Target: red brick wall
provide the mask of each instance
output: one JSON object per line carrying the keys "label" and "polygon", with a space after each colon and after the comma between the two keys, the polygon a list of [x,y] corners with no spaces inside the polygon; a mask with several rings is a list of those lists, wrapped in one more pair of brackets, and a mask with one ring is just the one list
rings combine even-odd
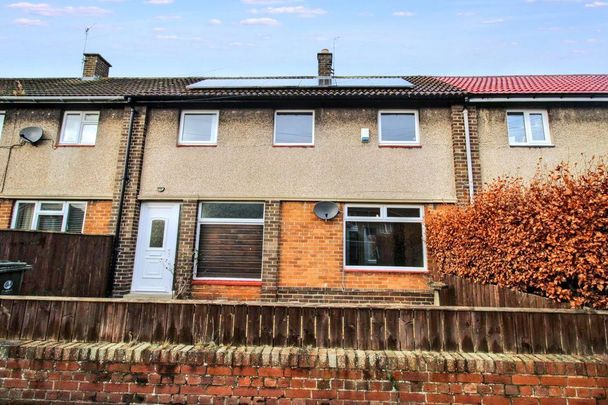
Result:
{"label": "red brick wall", "polygon": [[286,287],[346,288],[359,289],[387,289],[410,290],[428,290],[427,282],[428,277],[422,274],[402,273],[358,272],[343,272],[343,218],[341,213],[334,219],[330,221],[321,221],[313,213],[314,202],[283,202],[281,208],[281,218],[279,274],[279,286]]}
{"label": "red brick wall", "polygon": [[112,229],[110,224],[111,220],[111,211],[112,201],[88,201],[87,205],[85,221],[83,232],[85,234],[112,234],[115,229]]}
{"label": "red brick wall", "polygon": [[192,297],[196,299],[203,299],[214,300],[219,299],[239,301],[259,301],[261,297],[261,286],[239,285],[204,284],[204,283],[199,284],[195,281],[192,287]]}
{"label": "red brick wall", "polygon": [[0,199],[0,229],[6,229],[10,228],[13,202],[13,200],[5,199]]}
{"label": "red brick wall", "polygon": [[607,403],[608,365],[603,357],[456,353],[368,351],[257,347],[209,347],[118,344],[114,345],[78,343],[36,342],[21,345],[13,342],[5,342],[0,353],[0,402],[22,402],[36,400],[45,403],[69,404],[79,401],[102,403],[214,403],[265,404],[318,403],[345,404],[358,403],[447,403],[565,405],[598,405]]}

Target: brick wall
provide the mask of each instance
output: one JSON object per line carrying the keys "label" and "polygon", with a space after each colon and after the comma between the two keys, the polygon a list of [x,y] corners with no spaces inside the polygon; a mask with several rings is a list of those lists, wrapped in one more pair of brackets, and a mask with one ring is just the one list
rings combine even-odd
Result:
{"label": "brick wall", "polygon": [[112,295],[116,297],[122,296],[130,291],[133,272],[140,208],[140,203],[137,199],[140,183],[145,141],[145,131],[147,112],[147,107],[138,107],[134,116],[130,156],[128,164],[127,179],[125,186],[125,195],[122,216],[118,219],[118,211],[123,173],[127,150],[127,135],[129,123],[130,107],[125,107],[123,115],[123,126],[119,150],[113,198],[111,220],[110,224],[113,228],[119,219],[121,223],[116,266],[115,265]]}
{"label": "brick wall", "polygon": [[608,365],[603,357],[456,353],[335,350],[257,347],[207,347],[130,344],[33,342],[21,344],[6,342],[0,349],[0,402],[89,403],[173,403],[288,404],[321,403],[325,404],[404,403],[463,403],[521,405],[598,405],[607,403]]}
{"label": "brick wall", "polygon": [[428,291],[427,276],[422,274],[379,272],[343,272],[343,205],[339,215],[331,221],[323,221],[318,219],[313,212],[314,202],[283,202],[281,206],[281,231],[279,241],[280,250],[279,267],[279,287],[283,288],[336,289],[344,290],[345,294],[353,290],[407,290]]}
{"label": "brick wall", "polygon": [[12,217],[12,212],[13,200],[7,199],[0,199],[0,229],[6,229],[10,228]]}
{"label": "brick wall", "polygon": [[182,202],[180,210],[180,220],[178,236],[178,243],[176,255],[175,272],[175,278],[174,283],[178,298],[187,298],[191,296],[191,285],[193,273],[194,259],[194,255],[196,239],[197,209],[198,205],[197,200],[186,200]]}
{"label": "brick wall", "polygon": [[112,201],[87,201],[86,215],[83,232],[85,234],[113,234],[114,230],[111,226],[111,215]]}
{"label": "brick wall", "polygon": [[280,209],[281,203],[278,201],[266,201],[265,205],[263,247],[262,268],[262,298],[267,301],[274,301],[277,297],[277,292],[279,272],[279,239],[281,222],[280,217]]}
{"label": "brick wall", "polygon": [[197,282],[195,281],[192,287],[192,296],[197,299],[214,300],[256,301],[261,300],[261,286],[257,285],[232,285],[204,283]]}
{"label": "brick wall", "polygon": [[[452,128],[453,154],[455,181],[457,200],[459,204],[465,204],[469,203],[469,180],[467,164],[466,145],[464,121],[463,106],[459,105],[454,105],[451,110]],[[477,110],[475,106],[468,106],[470,144],[471,148],[471,155],[474,190],[479,190],[481,183],[481,172],[479,156],[479,147],[477,125]]]}

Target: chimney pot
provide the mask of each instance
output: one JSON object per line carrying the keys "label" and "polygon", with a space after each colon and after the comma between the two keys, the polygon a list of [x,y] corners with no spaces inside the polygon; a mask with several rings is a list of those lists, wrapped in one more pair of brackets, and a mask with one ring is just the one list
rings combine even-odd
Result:
{"label": "chimney pot", "polygon": [[333,74],[333,54],[327,49],[323,49],[317,54],[318,66],[318,77],[331,77]]}
{"label": "chimney pot", "polygon": [[95,53],[84,53],[84,60],[83,73],[82,75],[83,79],[87,79],[106,78],[109,76],[109,71],[111,64],[99,54]]}

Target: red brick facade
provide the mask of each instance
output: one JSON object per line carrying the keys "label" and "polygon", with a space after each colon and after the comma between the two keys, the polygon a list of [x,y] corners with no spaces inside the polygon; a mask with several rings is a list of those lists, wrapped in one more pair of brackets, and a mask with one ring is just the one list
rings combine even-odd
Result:
{"label": "red brick facade", "polygon": [[[469,204],[469,179],[467,162],[466,143],[463,106],[459,105],[454,105],[451,110],[453,154],[455,182],[457,200],[459,204]],[[479,157],[479,149],[477,125],[477,110],[475,106],[467,106],[469,130],[471,153],[471,159],[473,178],[473,186],[475,192],[481,187],[481,171]]]}
{"label": "red brick facade", "polygon": [[103,234],[113,234],[114,230],[111,226],[111,211],[112,201],[88,201],[87,204],[86,214],[83,232],[85,234],[94,234],[98,235]]}
{"label": "red brick facade", "polygon": [[89,403],[136,403],[211,404],[216,402],[242,404],[303,404],[326,403],[336,404],[453,403],[522,405],[598,405],[607,403],[608,387],[608,366],[602,357],[507,354],[371,351],[258,347],[207,347],[132,344],[32,342],[5,344],[0,353],[0,402]]}
{"label": "red brick facade", "polygon": [[5,199],[0,199],[0,229],[6,229],[10,228],[12,217],[12,212],[13,200]]}

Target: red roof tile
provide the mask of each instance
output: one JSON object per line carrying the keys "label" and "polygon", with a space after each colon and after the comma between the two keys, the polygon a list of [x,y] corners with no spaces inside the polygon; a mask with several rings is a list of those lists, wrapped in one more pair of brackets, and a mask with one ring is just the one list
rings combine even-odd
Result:
{"label": "red roof tile", "polygon": [[608,75],[604,74],[598,74],[594,75],[533,75],[511,76],[456,76],[436,77],[440,80],[457,87],[469,93],[476,94],[555,94],[559,93],[566,94],[595,94],[608,93]]}

